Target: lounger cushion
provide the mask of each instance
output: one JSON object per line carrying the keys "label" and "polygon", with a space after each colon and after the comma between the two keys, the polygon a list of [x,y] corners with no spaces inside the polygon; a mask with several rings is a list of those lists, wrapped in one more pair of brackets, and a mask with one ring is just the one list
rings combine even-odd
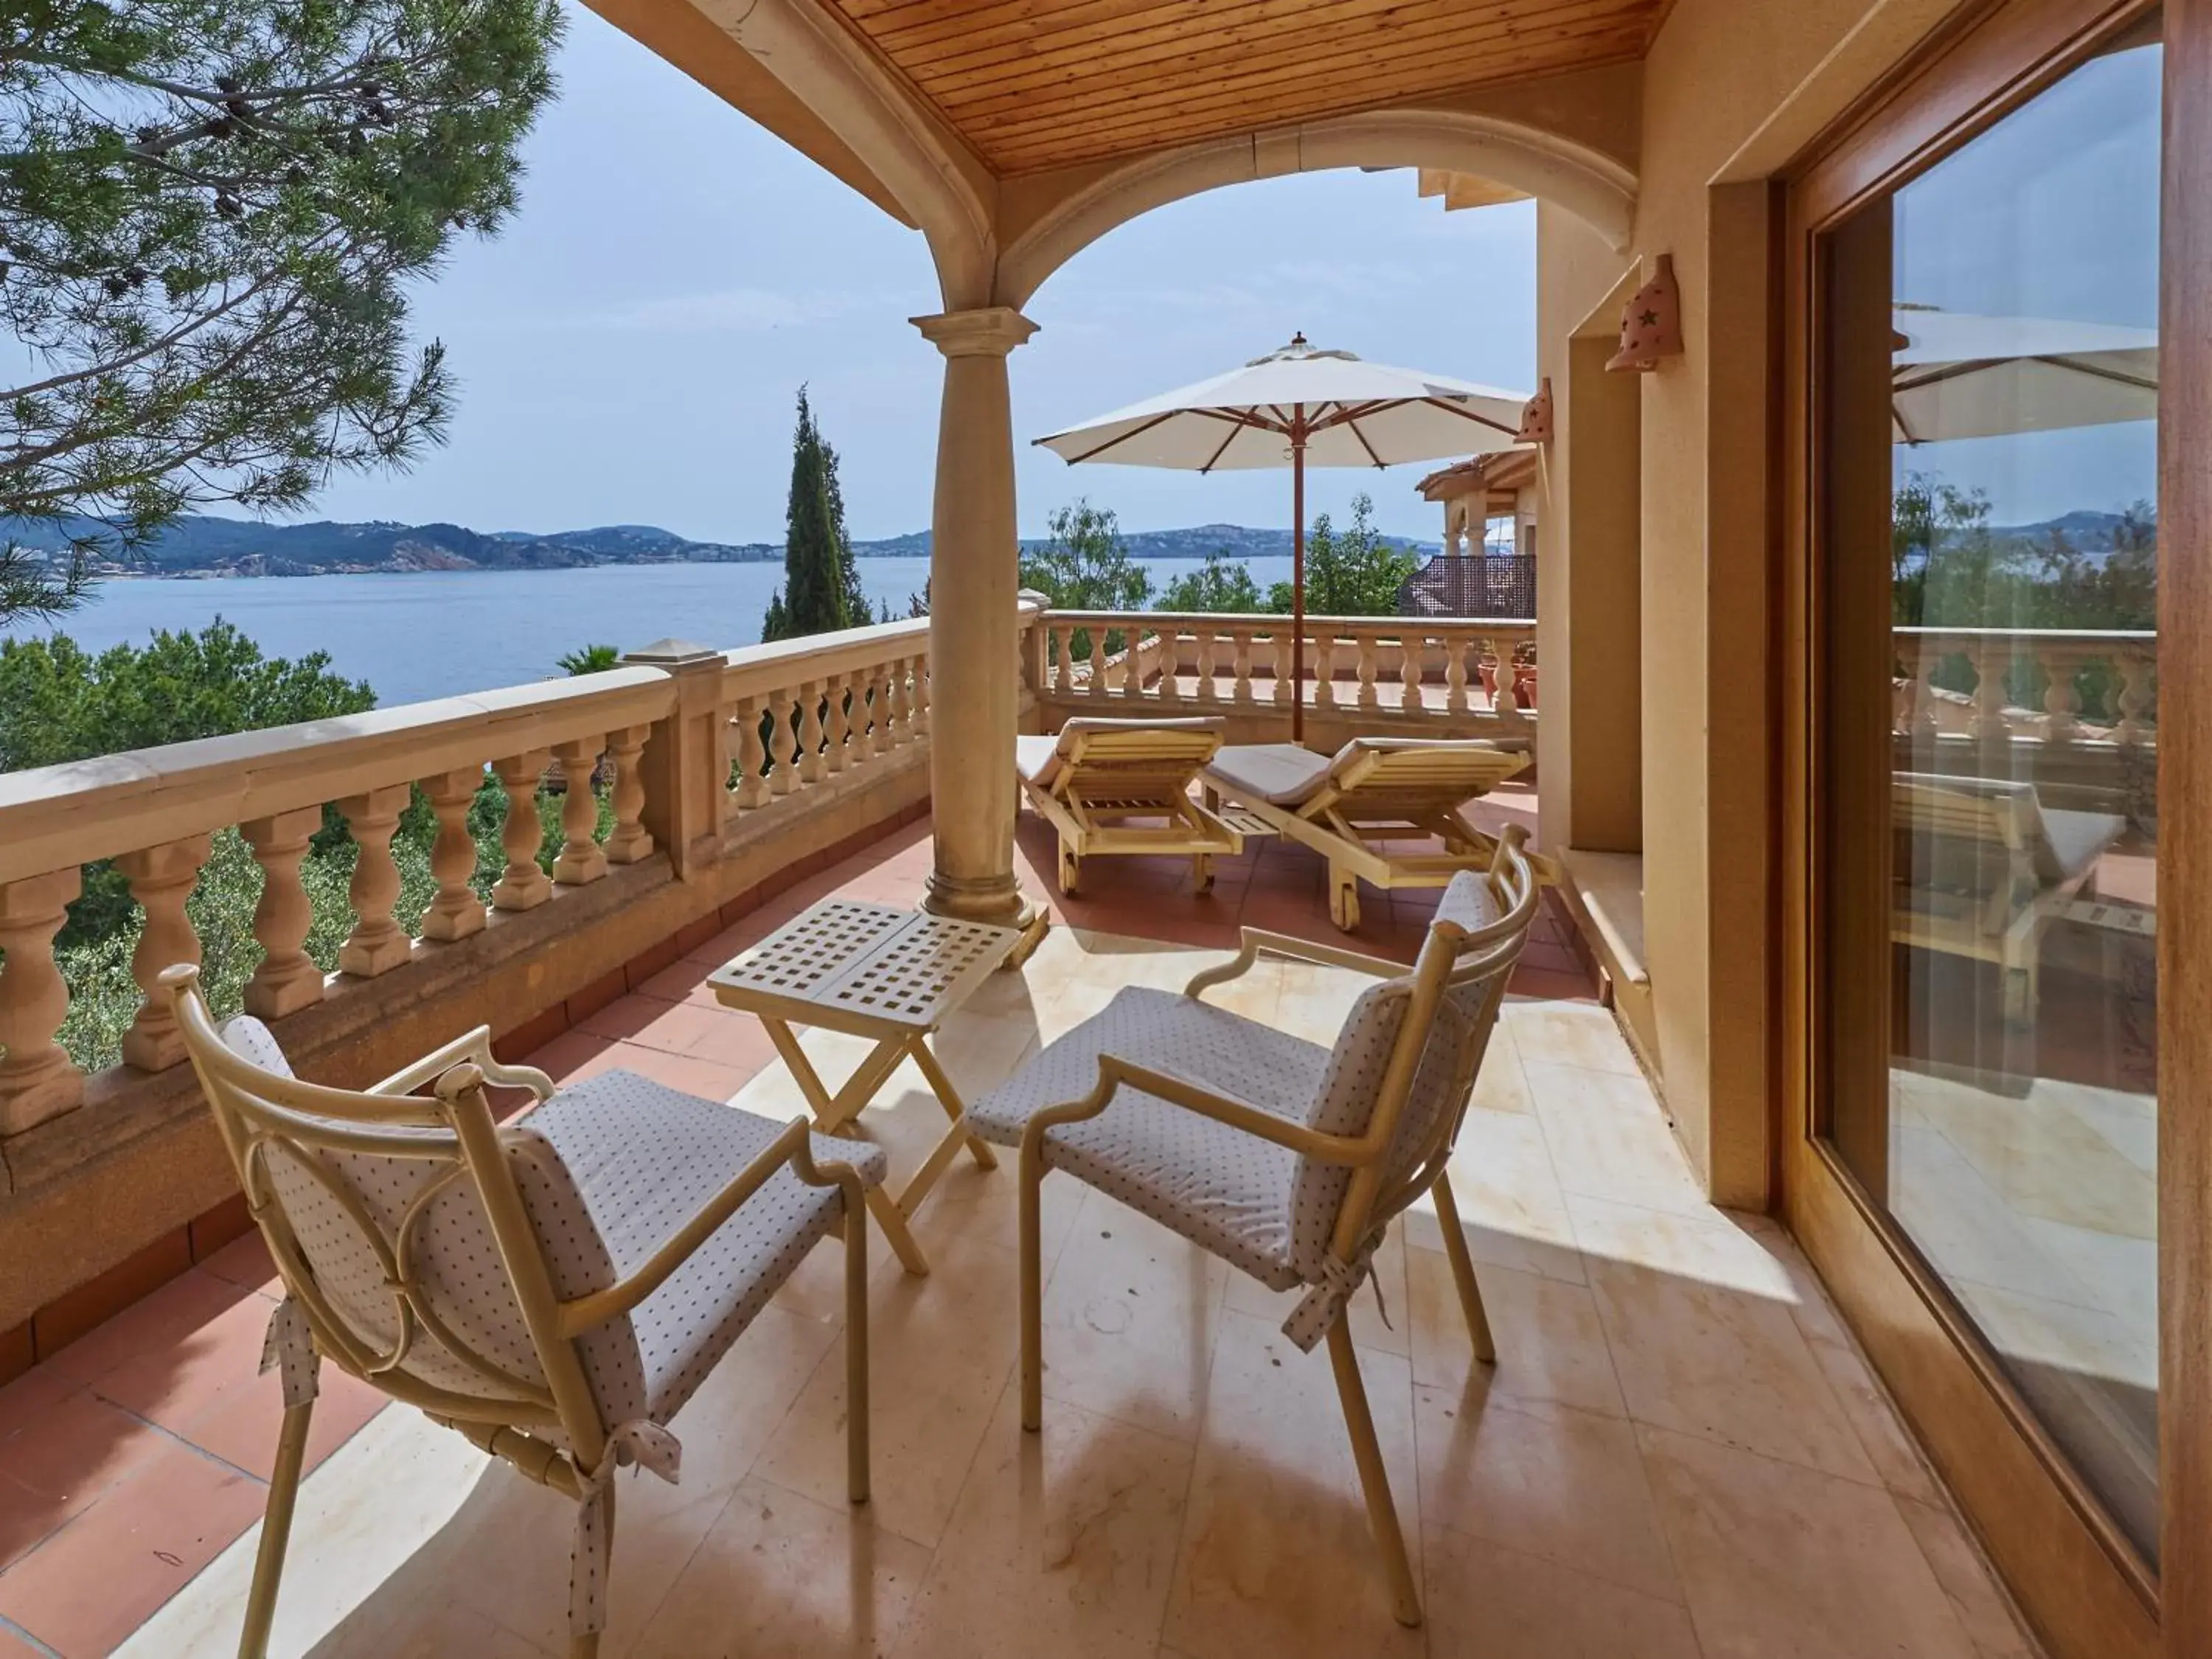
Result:
{"label": "lounger cushion", "polygon": [[1249,803],[1258,801],[1292,809],[1317,793],[1329,775],[1333,759],[1291,744],[1224,746],[1204,770],[1207,781],[1236,799]]}
{"label": "lounger cushion", "polygon": [[[1144,1212],[1274,1289],[1290,1289],[1302,1277],[1291,1259],[1292,1192],[1299,1160],[1287,1149],[1135,1090],[1123,1089],[1099,1117],[1050,1129],[1044,1143],[1046,1162]],[[985,1139],[1018,1146],[1030,1117],[1048,1106],[1085,1097],[1097,1084],[1098,1055],[1108,1052],[1293,1121],[1303,1121],[1330,1063],[1329,1050],[1200,1001],[1161,990],[1132,987],[1119,992],[1106,1009],[1054,1042],[1012,1079],[970,1108],[969,1123]]]}
{"label": "lounger cushion", "polygon": [[1017,735],[1017,771],[1025,781],[1040,787],[1049,786],[1058,775],[1061,766],[1073,757],[1079,735],[1133,732],[1182,732],[1219,734],[1224,721],[1215,717],[1164,718],[1159,719],[1078,716],[1067,720],[1058,734]]}
{"label": "lounger cushion", "polygon": [[[619,1280],[644,1265],[664,1243],[785,1129],[784,1123],[694,1097],[630,1073],[608,1072],[563,1090],[520,1121],[543,1138],[568,1170]],[[678,1410],[817,1241],[837,1227],[843,1209],[839,1188],[807,1185],[787,1167],[779,1170],[628,1317],[585,1338],[586,1370],[608,1422],[644,1416],[665,1424]],[[886,1155],[866,1142],[814,1135],[811,1148],[817,1163],[847,1162],[870,1188],[884,1179]],[[576,1219],[533,1212],[532,1220],[556,1264],[562,1255],[560,1232]],[[555,1291],[565,1298],[580,1292],[559,1284]]]}
{"label": "lounger cushion", "polygon": [[2051,884],[2069,881],[2086,873],[2126,830],[2126,819],[2118,816],[2043,807],[2041,814],[2045,831],[2042,844],[2035,850],[2038,875]]}

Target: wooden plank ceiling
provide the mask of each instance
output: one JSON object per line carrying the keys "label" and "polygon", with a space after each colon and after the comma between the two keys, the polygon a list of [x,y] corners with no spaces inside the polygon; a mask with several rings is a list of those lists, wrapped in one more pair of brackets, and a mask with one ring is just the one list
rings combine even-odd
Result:
{"label": "wooden plank ceiling", "polygon": [[1157,147],[1389,105],[1476,86],[1638,58],[1644,52],[1669,0],[828,0],[828,3],[1003,176],[1139,153]]}

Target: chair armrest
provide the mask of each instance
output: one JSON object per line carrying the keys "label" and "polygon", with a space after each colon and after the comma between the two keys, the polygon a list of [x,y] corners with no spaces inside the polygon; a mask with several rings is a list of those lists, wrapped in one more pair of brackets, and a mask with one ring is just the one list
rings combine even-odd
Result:
{"label": "chair armrest", "polygon": [[865,1215],[865,1194],[858,1171],[842,1161],[817,1164],[811,1156],[809,1119],[795,1117],[778,1135],[656,1250],[645,1264],[615,1285],[559,1305],[561,1333],[566,1338],[628,1313],[653,1292],[781,1168],[788,1164],[801,1181],[811,1186],[837,1186],[842,1188],[848,1220]]}
{"label": "chair armrest", "polygon": [[476,1064],[489,1084],[526,1088],[541,1102],[550,1098],[556,1088],[549,1075],[537,1068],[501,1064],[492,1056],[490,1028],[479,1025],[372,1086],[367,1093],[392,1096],[410,1095],[439,1078],[455,1065],[465,1061]]}
{"label": "chair armrest", "polygon": [[1185,996],[1199,998],[1206,988],[1234,980],[1250,969],[1261,952],[1385,978],[1399,977],[1413,971],[1409,965],[1249,927],[1240,928],[1241,950],[1231,962],[1200,972],[1186,984]]}
{"label": "chair armrest", "polygon": [[1024,1153],[1032,1138],[1041,1142],[1044,1133],[1060,1124],[1085,1121],[1102,1114],[1121,1086],[1127,1085],[1170,1103],[1322,1162],[1353,1167],[1376,1160],[1384,1150],[1353,1139],[1324,1133],[1244,1103],[1110,1054],[1099,1056],[1098,1083],[1086,1097],[1044,1109],[1031,1118],[1024,1131]]}

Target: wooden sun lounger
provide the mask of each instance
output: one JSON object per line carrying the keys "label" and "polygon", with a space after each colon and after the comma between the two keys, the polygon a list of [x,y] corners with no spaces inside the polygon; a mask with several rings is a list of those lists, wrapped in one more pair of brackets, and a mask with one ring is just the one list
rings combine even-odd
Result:
{"label": "wooden sun lounger", "polygon": [[[1202,780],[1209,808],[1225,798],[1250,811],[1278,830],[1321,851],[1330,863],[1330,918],[1346,932],[1358,926],[1358,880],[1382,889],[1444,886],[1460,871],[1488,871],[1497,843],[1462,816],[1464,805],[1527,768],[1528,757],[1478,739],[1362,738],[1328,757],[1291,744],[1224,747],[1206,768]],[[1442,853],[1389,852],[1386,842],[1411,836],[1436,836],[1445,843]]]}
{"label": "wooden sun lounger", "polygon": [[1990,962],[2001,970],[2004,1020],[2016,1029],[2033,1024],[2038,1002],[2042,933],[2072,900],[2094,895],[2097,863],[2127,828],[2122,816],[2044,808],[2032,782],[1900,772],[1893,779],[1893,822],[1898,841],[1891,938],[1898,944]]}
{"label": "wooden sun lounger", "polygon": [[1054,824],[1059,837],[1058,884],[1062,894],[1076,893],[1082,859],[1091,854],[1189,854],[1198,891],[1211,888],[1212,856],[1241,853],[1243,837],[1193,799],[1189,791],[1200,769],[1221,746],[1222,722],[1214,719],[1128,720],[1079,717],[1069,720],[1059,734],[1017,738],[1017,769],[1024,793],[1038,813]]}

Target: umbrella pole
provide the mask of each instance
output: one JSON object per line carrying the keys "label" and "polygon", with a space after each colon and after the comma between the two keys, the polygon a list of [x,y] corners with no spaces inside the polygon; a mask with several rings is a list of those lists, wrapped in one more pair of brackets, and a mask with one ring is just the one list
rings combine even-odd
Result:
{"label": "umbrella pole", "polygon": [[1293,542],[1293,635],[1291,659],[1292,742],[1303,744],[1305,599],[1304,483],[1305,441],[1302,405],[1295,410],[1292,429],[1294,536]]}

